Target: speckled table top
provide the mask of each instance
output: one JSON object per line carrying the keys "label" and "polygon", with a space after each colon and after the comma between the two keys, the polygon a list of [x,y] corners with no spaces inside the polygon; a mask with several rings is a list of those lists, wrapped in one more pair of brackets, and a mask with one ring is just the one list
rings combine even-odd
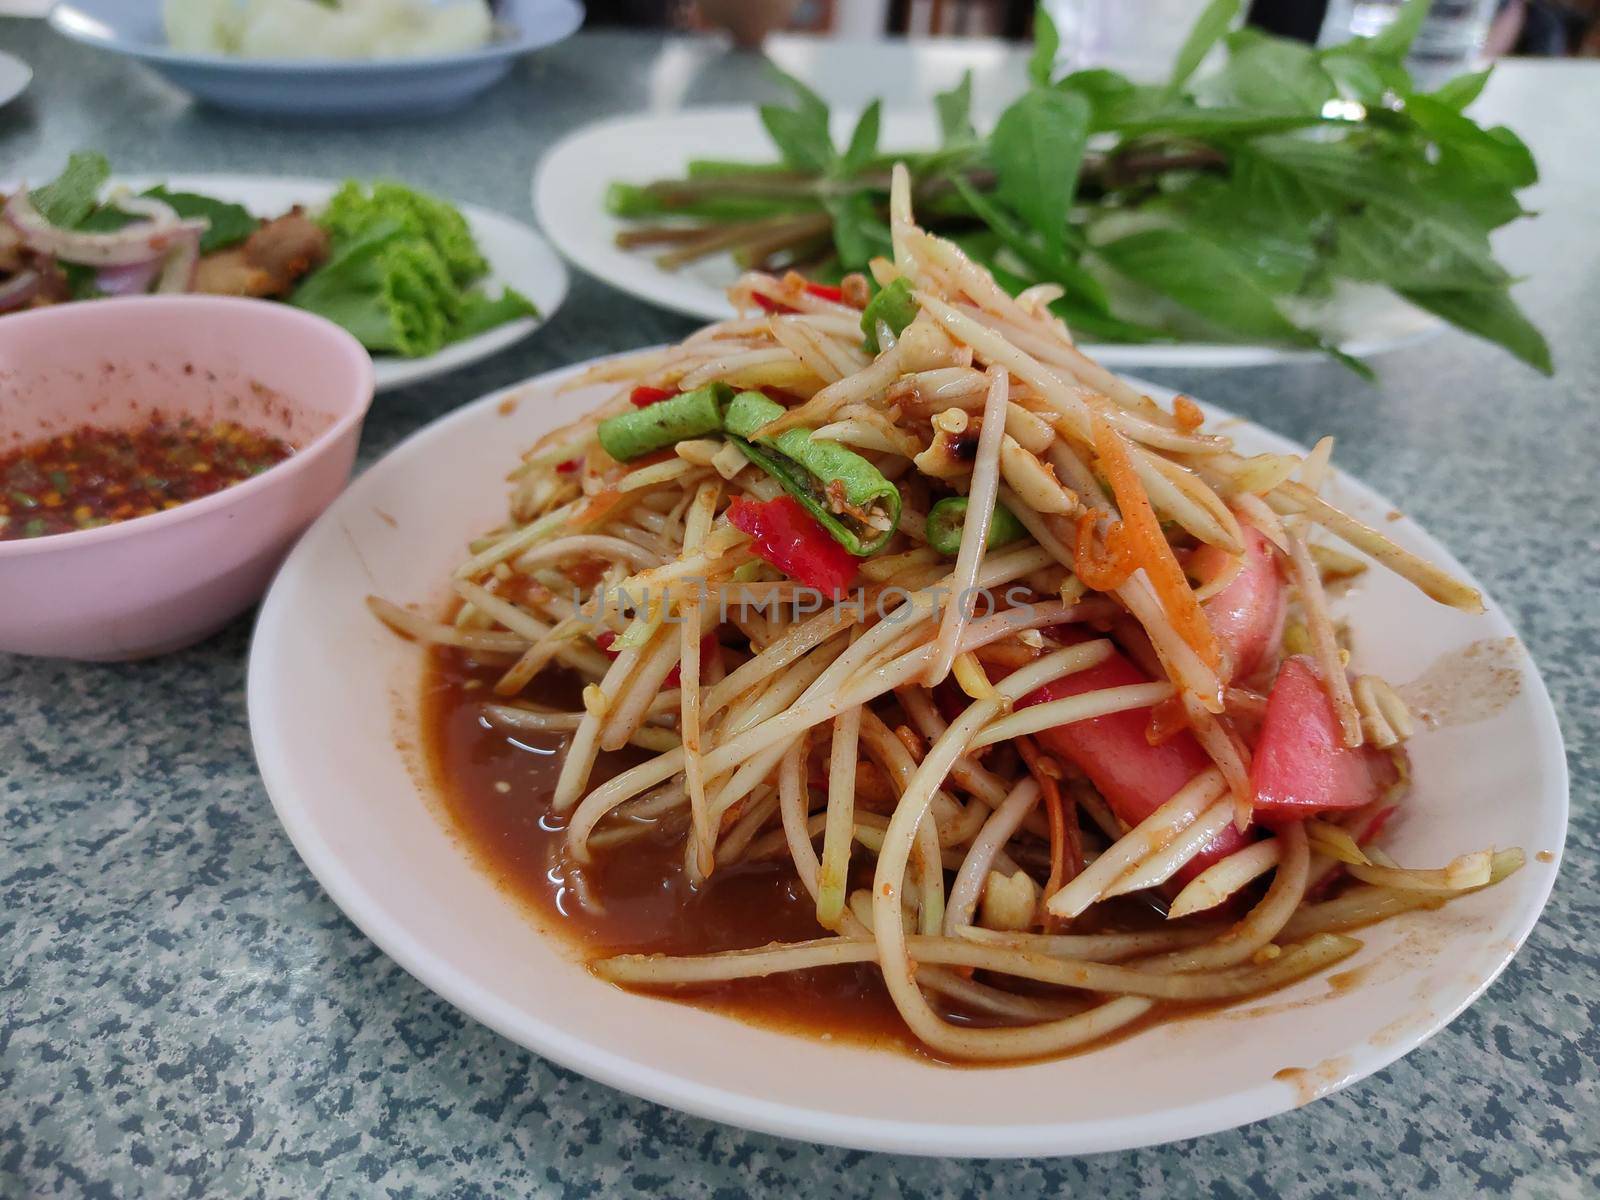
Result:
{"label": "speckled table top", "polygon": [[[1531,141],[1545,170],[1537,221],[1511,231],[1504,249],[1530,280],[1521,295],[1554,344],[1560,374],[1546,382],[1485,346],[1451,334],[1380,359],[1376,388],[1321,363],[1245,371],[1151,373],[1303,440],[1333,432],[1344,467],[1387,493],[1438,534],[1505,604],[1543,670],[1558,707],[1573,770],[1574,813],[1566,863],[1546,916],[1507,973],[1450,1029],[1388,1070],[1329,1099],[1242,1130],[1168,1147],[1086,1159],[983,1163],[895,1158],[825,1149],[744,1133],[653,1106],[551,1066],[468,1019],[407,976],[352,927],[306,871],[274,818],[253,763],[243,700],[248,619],[194,649],[151,663],[98,667],[0,657],[0,1194],[123,1197],[646,1195],[1098,1196],[1593,1195],[1600,1191],[1600,1003],[1594,940],[1600,897],[1600,700],[1596,672],[1600,531],[1592,495],[1600,436],[1600,167],[1593,146],[1600,66],[1511,65],[1493,83],[1485,103]],[[649,107],[750,99],[771,89],[757,62],[709,44],[587,34],[532,59],[470,111],[409,127],[308,128],[250,122],[202,110],[144,71],[63,43],[37,22],[0,19],[0,44],[35,67],[32,91],[0,113],[0,177],[47,175],[73,147],[104,147],[125,171],[206,170],[336,176],[389,172],[525,218],[530,168],[551,140],[595,117]],[[683,335],[690,325],[578,276],[565,308],[530,342],[448,379],[381,397],[365,427],[364,462],[451,407],[503,384],[578,359]],[[997,47],[947,47],[859,56],[789,40],[774,47],[784,65],[827,83],[846,105],[870,88],[903,98],[941,85],[967,59],[980,63],[979,97],[1003,94],[1013,65]]]}

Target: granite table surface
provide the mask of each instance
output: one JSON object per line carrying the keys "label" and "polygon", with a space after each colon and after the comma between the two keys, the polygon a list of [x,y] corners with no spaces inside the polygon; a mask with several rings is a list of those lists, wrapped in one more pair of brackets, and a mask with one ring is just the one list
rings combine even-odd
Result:
{"label": "granite table surface", "polygon": [[[152,662],[104,667],[0,657],[0,1197],[129,1197],[808,1196],[1333,1197],[1337,1196],[1600,1195],[1600,1001],[1594,931],[1600,924],[1600,686],[1596,669],[1600,542],[1595,496],[1600,439],[1600,65],[1508,64],[1482,103],[1530,140],[1545,170],[1531,206],[1543,215],[1510,230],[1502,247],[1526,282],[1519,296],[1551,338],[1560,372],[1546,381],[1489,347],[1451,333],[1378,359],[1376,387],[1321,362],[1250,370],[1148,372],[1303,441],[1335,433],[1342,467],[1387,493],[1446,543],[1506,606],[1555,696],[1573,773],[1573,818],[1565,862],[1545,917],[1503,977],[1446,1031],[1390,1068],[1330,1098],[1242,1129],[1170,1146],[1078,1159],[970,1162],[853,1153],[745,1133],[639,1101],[544,1062],[459,1013],[388,960],[351,925],[307,872],[275,819],[253,763],[244,703],[249,617],[195,648]],[[767,98],[774,90],[759,61],[711,42],[588,33],[531,58],[470,110],[418,124],[353,128],[262,123],[205,110],[142,69],[63,42],[38,22],[0,18],[0,46],[34,66],[31,91],[0,113],[0,178],[45,178],[74,147],[104,147],[121,170],[398,176],[527,219],[531,167],[552,140],[594,118],[635,110]],[[362,462],[464,401],[547,368],[684,335],[691,325],[576,273],[566,306],[532,340],[464,372],[379,398],[364,429]],[[964,62],[977,64],[980,103],[1001,100],[1018,75],[1016,55],[994,45],[827,49],[796,38],[773,44],[773,55],[851,105],[877,90],[902,103],[952,81]]]}

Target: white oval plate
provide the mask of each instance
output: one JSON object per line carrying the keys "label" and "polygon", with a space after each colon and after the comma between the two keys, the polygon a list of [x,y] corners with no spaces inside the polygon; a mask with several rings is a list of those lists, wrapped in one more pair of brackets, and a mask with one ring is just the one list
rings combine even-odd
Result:
{"label": "white oval plate", "polygon": [[[1535,924],[1554,877],[1565,832],[1567,772],[1555,715],[1537,671],[1523,657],[1520,695],[1489,721],[1425,734],[1412,745],[1418,786],[1385,844],[1401,862],[1435,864],[1481,846],[1523,846],[1528,865],[1497,887],[1432,912],[1411,913],[1359,935],[1368,943],[1342,970],[1358,972],[1360,985],[1335,989],[1324,976],[1222,1012],[1167,1023],[1074,1058],[1019,1066],[950,1069],[904,1054],[765,1029],[711,1011],[621,991],[590,975],[569,943],[499,889],[455,836],[415,771],[420,650],[380,625],[363,605],[370,592],[404,603],[443,606],[446,580],[469,539],[505,516],[504,477],[533,438],[597,402],[594,389],[559,395],[555,388],[575,367],[484,398],[418,432],[366,472],[306,534],[283,567],[260,613],[251,653],[247,699],[256,754],[269,795],[300,854],[335,901],[382,949],[438,994],[515,1042],[609,1085],[707,1118],[799,1139],[868,1149],[941,1155],[1002,1156],[1100,1152],[1185,1138],[1268,1117],[1377,1071],[1444,1026],[1491,983]],[[1444,654],[1479,639],[1514,636],[1498,607],[1476,618],[1432,604],[1379,569],[1340,606],[1357,631],[1357,664],[1403,682]],[[1459,573],[1461,565],[1411,521],[1384,522],[1391,505],[1361,485],[1340,479],[1339,495],[1406,546]],[[1242,422],[1230,429],[1247,451],[1301,449]],[[1287,1067],[1304,1071],[1285,1082],[1273,1076]]]}
{"label": "white oval plate", "polygon": [[[617,181],[640,183],[677,176],[694,157],[771,161],[777,156],[752,107],[703,107],[671,113],[617,118],[590,124],[551,147],[537,166],[533,181],[533,204],[540,227],[577,267],[635,296],[693,317],[716,321],[735,314],[724,293],[739,271],[727,254],[705,259],[672,273],[655,266],[653,250],[626,251],[615,245],[615,234],[628,226],[605,210],[606,187]],[[1346,353],[1359,358],[1391,350],[1441,330],[1440,320],[1377,288],[1354,289],[1318,311],[1317,320]],[[1184,367],[1243,367],[1319,359],[1321,352],[1269,345],[1197,342],[1172,344],[1084,344],[1087,352],[1105,365],[1117,368]],[[910,110],[884,113],[881,144],[890,149],[934,146],[938,139],[931,114]],[[849,134],[848,122],[835,129],[836,140]]]}
{"label": "white oval plate", "polygon": [[[494,291],[508,285],[530,298],[540,310],[540,317],[519,319],[446,347],[435,354],[420,358],[378,355],[373,358],[378,392],[426,381],[488,357],[525,338],[552,316],[564,300],[569,285],[566,268],[547,242],[529,226],[492,211],[467,204],[458,204],[490,269],[489,275],[478,286]],[[241,205],[257,216],[273,217],[298,204],[312,209],[326,202],[340,185],[330,181],[294,178],[215,175],[154,175],[117,178],[114,182],[137,190],[163,183],[174,191],[190,191]]]}
{"label": "white oval plate", "polygon": [[32,78],[32,71],[26,62],[9,53],[0,50],[0,107],[4,107],[24,92]]}

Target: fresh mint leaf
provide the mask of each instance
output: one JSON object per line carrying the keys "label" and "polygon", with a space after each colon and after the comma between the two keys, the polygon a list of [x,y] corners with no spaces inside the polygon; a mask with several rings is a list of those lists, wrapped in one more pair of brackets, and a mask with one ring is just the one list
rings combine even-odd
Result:
{"label": "fresh mint leaf", "polygon": [[1034,49],[1028,62],[1028,73],[1033,84],[1039,87],[1049,87],[1060,45],[1059,33],[1043,3],[1036,6],[1034,25]]}
{"label": "fresh mint leaf", "polygon": [[861,114],[854,129],[850,142],[837,167],[837,174],[846,178],[856,175],[866,167],[877,154],[881,120],[881,101],[875,99]]}
{"label": "fresh mint leaf", "polygon": [[998,197],[1044,237],[1047,248],[1056,253],[1062,249],[1067,211],[1072,199],[1088,137],[1090,105],[1080,94],[1033,88],[1003,112],[991,135],[990,150],[997,177]]}
{"label": "fresh mint leaf", "polygon": [[972,74],[970,69],[963,74],[961,82],[949,91],[936,94],[934,99],[941,135],[941,147],[947,148],[975,140],[977,135],[971,120]]}
{"label": "fresh mint leaf", "polygon": [[1239,0],[1212,0],[1196,21],[1178,52],[1166,88],[1167,98],[1176,97],[1215,45],[1226,33],[1238,15],[1240,8]]}
{"label": "fresh mint leaf", "polygon": [[149,189],[141,194],[145,197],[159,200],[171,206],[180,218],[205,218],[210,223],[200,242],[200,253],[207,254],[246,240],[262,223],[242,206],[193,193],[171,193],[163,185]]}
{"label": "fresh mint leaf", "polygon": [[1548,344],[1511,298],[1507,289],[1460,291],[1423,290],[1407,290],[1400,293],[1410,302],[1443,318],[1458,327],[1499,345],[1547,376],[1553,374],[1553,364]]}
{"label": "fresh mint leaf", "polygon": [[110,177],[110,165],[105,155],[94,151],[80,151],[70,154],[66,167],[53,181],[30,191],[30,198],[34,206],[47,221],[61,228],[74,228],[97,207],[99,193]]}

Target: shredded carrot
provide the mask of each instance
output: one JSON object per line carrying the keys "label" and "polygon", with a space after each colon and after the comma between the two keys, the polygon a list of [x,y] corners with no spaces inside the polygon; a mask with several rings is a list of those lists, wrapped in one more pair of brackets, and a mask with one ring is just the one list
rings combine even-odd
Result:
{"label": "shredded carrot", "polygon": [[589,497],[584,506],[572,516],[570,524],[576,528],[592,524],[600,520],[621,501],[623,494],[612,488],[608,488]]}
{"label": "shredded carrot", "polygon": [[1216,670],[1221,660],[1220,646],[1169,543],[1132,464],[1123,436],[1099,415],[1093,422],[1094,447],[1101,467],[1111,485],[1122,519],[1120,528],[1126,531],[1126,548],[1145,571],[1173,627],[1207,667]]}

